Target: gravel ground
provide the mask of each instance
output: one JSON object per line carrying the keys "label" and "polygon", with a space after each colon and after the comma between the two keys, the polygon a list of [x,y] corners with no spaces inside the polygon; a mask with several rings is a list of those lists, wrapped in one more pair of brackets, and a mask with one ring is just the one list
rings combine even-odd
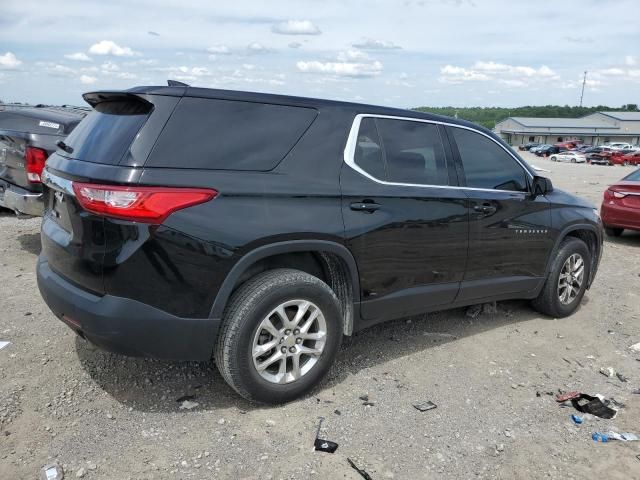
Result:
{"label": "gravel ground", "polygon": [[[640,478],[640,442],[595,444],[590,432],[612,429],[640,433],[640,396],[631,393],[640,386],[640,356],[627,348],[640,340],[640,233],[625,233],[620,239],[607,239],[598,277],[577,313],[563,321],[540,316],[524,302],[503,302],[471,319],[460,309],[387,323],[347,338],[329,378],[308,397],[281,407],[254,406],[234,394],[211,363],[173,363],[121,357],[93,349],[52,316],[38,294],[34,266],[39,249],[39,219],[22,220],[6,213],[0,214],[0,339],[12,342],[0,352],[0,479],[35,479],[43,465],[57,461],[64,467],[66,478],[125,479],[283,478],[362,479],[346,462],[350,457],[374,479],[475,478]],[[537,158],[531,162],[548,170],[555,185],[584,196],[599,205],[604,187],[625,174],[630,168],[559,164]],[[570,421],[571,409],[558,407],[552,395],[560,389],[602,394],[625,404],[615,420],[591,420],[578,427]],[[321,435],[340,444],[334,455],[311,451],[317,417],[326,416]],[[599,374],[600,367],[612,367],[630,379],[627,383]],[[411,404],[428,399],[437,404],[437,408],[420,414]],[[178,397],[191,394],[196,408],[182,409]]]}

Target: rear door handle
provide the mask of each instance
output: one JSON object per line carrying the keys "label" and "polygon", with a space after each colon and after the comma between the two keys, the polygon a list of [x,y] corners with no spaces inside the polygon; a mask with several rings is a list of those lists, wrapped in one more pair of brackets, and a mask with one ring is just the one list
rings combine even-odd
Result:
{"label": "rear door handle", "polygon": [[356,211],[361,211],[371,213],[381,208],[381,205],[374,202],[369,202],[363,201],[361,202],[355,202],[350,204],[350,209]]}
{"label": "rear door handle", "polygon": [[495,213],[497,209],[496,207],[488,203],[484,203],[480,205],[477,204],[473,207],[476,212],[479,212],[488,215]]}

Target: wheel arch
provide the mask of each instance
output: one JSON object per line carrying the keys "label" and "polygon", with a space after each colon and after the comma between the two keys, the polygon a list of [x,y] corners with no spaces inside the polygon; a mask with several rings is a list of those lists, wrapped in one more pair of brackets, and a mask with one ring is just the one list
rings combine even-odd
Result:
{"label": "wheel arch", "polygon": [[573,237],[578,238],[584,242],[592,255],[592,262],[590,272],[590,277],[588,281],[587,288],[589,288],[594,278],[599,261],[602,249],[602,234],[598,232],[598,228],[594,225],[586,223],[584,224],[574,224],[564,228],[558,236],[555,243],[548,260],[546,270],[547,276],[550,272],[552,263],[563,241],[568,237]]}
{"label": "wheel arch", "polygon": [[[300,269],[320,277],[333,289],[340,301],[343,314],[344,334],[351,335],[353,331],[355,318],[357,313],[354,307],[359,304],[360,298],[359,275],[354,257],[346,247],[336,242],[321,240],[292,240],[264,245],[248,252],[235,264],[227,275],[217,294],[210,312],[210,317],[222,319],[225,308],[233,292],[237,288],[249,278],[263,270],[272,260],[279,267],[287,266]],[[287,260],[291,261],[295,258],[297,262],[302,262],[307,268],[300,268],[295,264],[287,264]],[[322,275],[318,275],[313,270],[315,261],[322,270]]]}

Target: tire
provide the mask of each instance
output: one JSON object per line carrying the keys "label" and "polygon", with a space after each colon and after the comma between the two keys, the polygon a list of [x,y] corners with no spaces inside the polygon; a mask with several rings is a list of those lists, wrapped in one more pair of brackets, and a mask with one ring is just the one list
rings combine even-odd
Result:
{"label": "tire", "polygon": [[572,158],[571,161],[571,163],[576,163],[576,159],[574,158]]}
{"label": "tire", "polygon": [[[321,381],[332,365],[342,340],[342,315],[338,298],[328,285],[316,277],[301,271],[290,269],[275,269],[257,275],[246,282],[234,292],[225,310],[222,325],[218,336],[215,354],[215,361],[224,379],[235,391],[248,400],[263,403],[277,404],[292,401],[308,392]],[[298,357],[302,370],[312,358],[316,360],[306,373],[288,383],[278,383],[265,379],[263,375],[281,375],[279,371],[273,374],[269,373],[274,366],[282,367],[283,360],[277,361],[260,374],[253,358],[254,342],[260,342],[264,335],[270,338],[257,346],[281,340],[286,344],[290,341],[294,331],[289,329],[290,335],[284,335],[285,326],[278,330],[278,338],[260,327],[267,317],[274,320],[271,324],[279,326],[280,317],[274,312],[277,306],[297,300],[309,302],[321,312],[315,318],[323,318],[326,326],[323,348],[319,356],[306,355]],[[277,349],[284,348],[286,353],[287,347],[276,346],[265,354],[267,359],[279,354]],[[293,368],[293,359],[285,358],[284,363],[286,369]],[[300,348],[309,344],[305,339]],[[297,349],[296,344],[287,348]],[[313,343],[315,349],[318,343]],[[261,360],[267,363],[263,356]],[[299,308],[294,306],[287,309]]]}
{"label": "tire", "polygon": [[624,162],[623,160],[623,166],[625,166],[625,167],[629,165],[629,163],[626,159]]}
{"label": "tire", "polygon": [[554,162],[558,161],[557,160],[557,157],[553,156],[549,159]]}
{"label": "tire", "polygon": [[620,237],[623,232],[624,228],[614,227],[605,227],[605,233],[609,236],[616,237]]}
{"label": "tire", "polygon": [[[574,237],[567,237],[562,242],[553,262],[545,284],[538,297],[532,301],[533,307],[538,311],[549,316],[557,318],[562,318],[570,315],[577,309],[584,295],[590,274],[590,263],[591,255],[587,246],[582,240]],[[564,303],[560,300],[559,293],[559,278],[565,264],[568,260],[574,254],[581,256],[583,261],[583,268],[582,281],[575,297],[568,303]]]}

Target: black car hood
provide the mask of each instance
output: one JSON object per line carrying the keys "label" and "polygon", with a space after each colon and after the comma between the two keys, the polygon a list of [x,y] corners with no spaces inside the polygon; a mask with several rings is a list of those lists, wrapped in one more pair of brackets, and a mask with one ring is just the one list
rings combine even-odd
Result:
{"label": "black car hood", "polygon": [[559,189],[554,187],[553,191],[544,196],[553,204],[574,206],[579,207],[593,209],[597,208],[592,203],[582,198]]}

